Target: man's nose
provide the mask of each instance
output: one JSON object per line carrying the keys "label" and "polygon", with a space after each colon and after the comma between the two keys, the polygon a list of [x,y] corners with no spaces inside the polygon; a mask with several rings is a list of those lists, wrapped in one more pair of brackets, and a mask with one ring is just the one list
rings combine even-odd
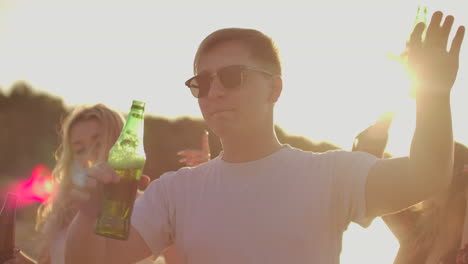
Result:
{"label": "man's nose", "polygon": [[226,89],[219,79],[218,76],[216,76],[212,79],[214,80],[211,82],[209,91],[208,96],[209,97],[215,98],[224,96],[226,93]]}

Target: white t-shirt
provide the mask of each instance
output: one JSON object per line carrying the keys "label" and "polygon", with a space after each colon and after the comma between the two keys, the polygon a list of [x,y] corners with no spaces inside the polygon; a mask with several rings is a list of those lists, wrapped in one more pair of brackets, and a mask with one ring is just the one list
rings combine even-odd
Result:
{"label": "white t-shirt", "polygon": [[174,243],[186,264],[245,264],[324,263],[328,264],[339,263],[342,240],[342,234],[352,220],[366,227],[370,223],[370,219],[365,219],[365,188],[368,171],[377,160],[374,156],[361,152],[330,151],[323,153],[306,152],[285,145],[282,149],[260,160],[242,163],[228,163],[218,157],[195,168],[183,168],[175,172],[169,172],[152,182],[145,192],[136,202],[132,218],[132,224],[147,243],[154,255],[158,255],[161,250]]}
{"label": "white t-shirt", "polygon": [[[54,237],[51,244],[49,252],[50,256],[50,263],[53,264],[65,264],[65,244],[68,227],[66,227],[58,232]],[[159,263],[153,261],[149,258],[140,261],[135,264],[146,264]]]}

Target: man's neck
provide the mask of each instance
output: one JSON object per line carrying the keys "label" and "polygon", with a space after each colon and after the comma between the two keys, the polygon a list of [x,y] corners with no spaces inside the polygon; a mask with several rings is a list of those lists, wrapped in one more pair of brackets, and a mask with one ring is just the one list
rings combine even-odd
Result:
{"label": "man's neck", "polygon": [[222,159],[227,162],[236,163],[252,161],[260,159],[265,157],[277,151],[282,147],[276,136],[274,130],[267,132],[259,132],[246,134],[242,135],[238,135],[234,137],[226,138],[221,139],[222,144],[223,148],[223,154]]}

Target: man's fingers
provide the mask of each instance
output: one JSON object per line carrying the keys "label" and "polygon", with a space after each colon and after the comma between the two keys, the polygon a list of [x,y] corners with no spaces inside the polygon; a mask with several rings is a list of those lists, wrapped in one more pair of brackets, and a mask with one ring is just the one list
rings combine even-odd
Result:
{"label": "man's fingers", "polygon": [[431,29],[436,28],[436,29],[440,28],[441,22],[443,17],[443,13],[440,11],[436,11],[432,16],[430,21],[428,31],[430,27]]}
{"label": "man's fingers", "polygon": [[120,178],[120,177],[110,165],[106,163],[99,163],[87,169],[85,169],[85,171],[88,176],[88,177],[93,178],[98,182],[106,184],[109,183],[114,183],[119,182]]}
{"label": "man's fingers", "polygon": [[425,40],[425,46],[429,46],[431,47],[437,45],[436,43],[440,41],[441,22],[443,15],[442,11],[438,11],[434,13],[428,26],[426,35]]}
{"label": "man's fingers", "polygon": [[87,179],[86,183],[86,187],[90,189],[95,189],[98,183],[97,179],[88,176]]}
{"label": "man's fingers", "polygon": [[140,179],[138,183],[138,189],[142,190],[146,189],[146,188],[149,184],[151,180],[149,176],[143,174]]}
{"label": "man's fingers", "polygon": [[465,31],[465,27],[461,26],[460,26],[457,31],[455,36],[452,42],[452,44],[449,52],[450,52],[451,55],[454,56],[458,58],[459,56],[460,51],[461,47],[464,37]]}
{"label": "man's fingers", "polygon": [[101,171],[103,172],[95,176],[95,179],[100,182],[106,184],[111,183],[118,182],[118,176],[115,172],[114,170],[110,171]]}
{"label": "man's fingers", "polygon": [[454,21],[454,17],[452,16],[447,16],[441,28],[441,32],[440,36],[441,46],[445,50],[447,49],[447,45],[450,32]]}
{"label": "man's fingers", "polygon": [[452,26],[453,26],[454,21],[454,17],[450,15],[448,15],[445,19],[443,24],[442,25],[441,29],[443,34],[444,34],[448,37],[449,34]]}
{"label": "man's fingers", "polygon": [[443,17],[443,13],[440,11],[436,11],[432,16],[430,22],[428,26],[428,30],[427,35],[429,35],[437,32],[440,30],[441,22]]}
{"label": "man's fingers", "polygon": [[112,171],[111,175],[112,177],[112,181],[110,182],[115,183],[119,183],[120,181],[120,175],[114,171]]}
{"label": "man's fingers", "polygon": [[425,27],[425,24],[421,22],[416,25],[412,33],[411,34],[410,39],[408,44],[409,50],[411,50],[421,46],[422,42],[422,35],[424,31]]}

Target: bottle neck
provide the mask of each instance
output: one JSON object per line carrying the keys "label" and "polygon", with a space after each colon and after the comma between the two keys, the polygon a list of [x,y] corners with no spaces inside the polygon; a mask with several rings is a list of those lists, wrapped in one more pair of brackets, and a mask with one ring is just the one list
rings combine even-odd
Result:
{"label": "bottle neck", "polygon": [[140,109],[133,109],[133,107],[128,115],[127,120],[123,129],[124,130],[142,130],[144,122],[144,110]]}

